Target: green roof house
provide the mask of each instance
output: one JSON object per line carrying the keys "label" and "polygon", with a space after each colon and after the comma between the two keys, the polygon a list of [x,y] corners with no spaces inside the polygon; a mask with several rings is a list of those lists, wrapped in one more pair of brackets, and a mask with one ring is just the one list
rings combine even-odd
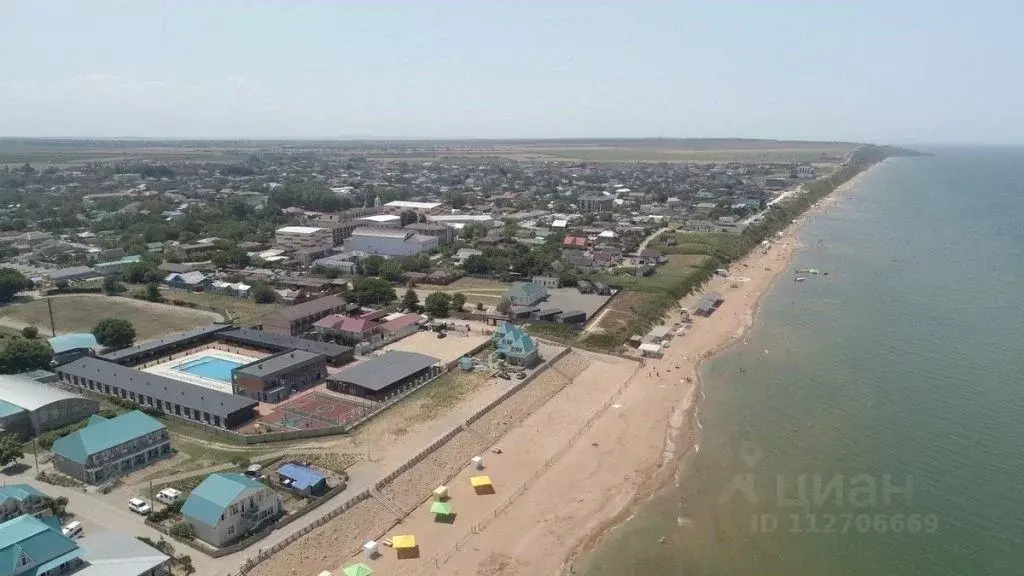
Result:
{"label": "green roof house", "polygon": [[215,547],[222,547],[259,530],[275,521],[284,512],[280,496],[268,486],[254,479],[240,473],[215,473],[207,477],[191,494],[182,507],[182,513],[197,537]]}
{"label": "green roof house", "polygon": [[170,440],[164,425],[153,418],[137,410],[109,419],[96,415],[91,416],[86,427],[56,441],[52,447],[54,468],[59,471],[89,484],[96,484],[114,477],[119,477],[146,466],[153,461],[169,456],[171,452]]}
{"label": "green roof house", "polygon": [[504,297],[508,299],[514,306],[530,306],[547,298],[547,288],[537,283],[530,282],[515,286],[504,293]]}
{"label": "green roof house", "polygon": [[62,535],[59,523],[55,517],[48,517],[42,520],[30,515],[23,515],[0,524],[0,576],[48,576],[73,572],[82,565],[82,550],[70,539]]}
{"label": "green roof house", "polygon": [[40,516],[50,515],[50,508],[46,505],[47,495],[27,484],[13,484],[0,487],[0,522],[4,522],[12,518],[25,514]]}
{"label": "green roof house", "polygon": [[494,342],[497,353],[511,365],[529,367],[535,366],[539,362],[540,356],[538,346],[527,333],[517,326],[509,322],[503,322],[494,333]]}

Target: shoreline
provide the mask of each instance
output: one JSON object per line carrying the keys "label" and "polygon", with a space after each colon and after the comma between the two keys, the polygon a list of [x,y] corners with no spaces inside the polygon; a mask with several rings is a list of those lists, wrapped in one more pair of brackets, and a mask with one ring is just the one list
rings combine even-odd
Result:
{"label": "shoreline", "polygon": [[[741,325],[728,337],[711,344],[710,348],[699,353],[688,374],[694,383],[673,410],[673,414],[682,410],[683,420],[677,425],[670,421],[665,431],[665,446],[662,451],[662,460],[654,470],[648,471],[648,481],[638,487],[623,508],[603,521],[598,529],[587,532],[562,560],[558,572],[574,574],[576,564],[584,564],[600,545],[619,527],[634,517],[640,508],[672,485],[669,481],[676,480],[682,461],[698,454],[700,446],[700,431],[699,412],[704,392],[704,384],[700,375],[703,365],[742,340],[756,323],[763,299],[770,292],[784,272],[791,267],[799,248],[807,247],[797,237],[807,219],[836,205],[841,199],[839,195],[857,186],[865,175],[885,160],[864,169],[817,202],[784,230],[781,236],[773,241],[773,249],[779,242],[785,249],[785,253],[768,281],[761,289],[752,292],[753,302],[747,306]],[[756,247],[753,252],[732,264],[730,268],[750,264],[749,260],[763,259],[766,254],[761,254]],[[679,303],[696,299],[692,293]],[[723,283],[724,279],[717,278],[711,282]],[[677,442],[685,437],[686,442]]]}

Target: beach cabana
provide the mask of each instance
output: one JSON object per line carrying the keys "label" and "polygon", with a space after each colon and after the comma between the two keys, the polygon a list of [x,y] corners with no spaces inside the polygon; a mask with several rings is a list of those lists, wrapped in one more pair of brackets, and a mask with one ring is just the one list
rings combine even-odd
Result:
{"label": "beach cabana", "polygon": [[343,572],[347,576],[373,576],[374,572],[370,567],[362,563],[358,563],[351,566],[344,568]]}
{"label": "beach cabana", "polygon": [[418,556],[418,549],[414,535],[400,535],[392,537],[392,546],[396,551],[399,558],[414,558]]}
{"label": "beach cabana", "polygon": [[448,497],[448,488],[442,485],[437,487],[432,493],[435,500],[440,501],[446,500]]}
{"label": "beach cabana", "polygon": [[493,485],[489,476],[484,475],[482,476],[474,476],[470,478],[470,484],[478,494],[493,494],[494,490]]}
{"label": "beach cabana", "polygon": [[449,501],[436,501],[431,504],[430,511],[433,514],[440,516],[450,516],[453,512],[453,504]]}

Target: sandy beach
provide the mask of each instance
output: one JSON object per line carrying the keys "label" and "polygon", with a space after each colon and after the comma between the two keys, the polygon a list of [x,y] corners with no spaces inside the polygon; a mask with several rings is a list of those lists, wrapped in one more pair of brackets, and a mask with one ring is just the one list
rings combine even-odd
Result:
{"label": "sandy beach", "polygon": [[[312,574],[323,568],[340,574],[343,567],[366,560],[355,552],[359,542],[382,536],[385,541],[406,533],[416,536],[419,548],[401,558],[388,546],[370,565],[381,574],[479,574],[497,576],[574,573],[576,563],[613,527],[629,517],[635,507],[671,480],[679,459],[699,448],[699,431],[695,415],[701,393],[697,369],[703,361],[742,337],[754,322],[760,299],[790,265],[798,244],[796,233],[803,219],[835,201],[856,184],[860,174],[775,238],[768,249],[759,248],[730,268],[728,277],[715,276],[704,289],[720,291],[725,301],[710,318],[696,317],[687,332],[674,336],[661,359],[634,360],[575,350],[542,378],[558,390],[546,401],[517,419],[493,416],[509,425],[506,432],[471,436],[441,447],[428,467],[418,467],[382,492],[401,509],[413,511],[392,527],[386,510],[372,500],[366,502],[366,513],[345,515],[258,566],[252,574]],[[437,522],[430,513],[430,490],[446,477],[456,514],[452,522]],[[471,475],[488,474],[494,484],[494,494],[478,494],[468,486]],[[474,453],[485,456],[485,471],[473,470],[467,458]],[[681,300],[680,306],[693,310],[700,293]],[[679,309],[669,311],[666,323],[671,325],[678,319]],[[477,436],[498,439],[487,443],[471,441]],[[501,455],[485,449],[500,445]]]}

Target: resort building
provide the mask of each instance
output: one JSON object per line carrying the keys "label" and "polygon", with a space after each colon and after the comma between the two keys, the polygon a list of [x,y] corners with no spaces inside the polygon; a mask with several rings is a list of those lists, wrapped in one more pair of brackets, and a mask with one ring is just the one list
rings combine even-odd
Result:
{"label": "resort building", "polygon": [[49,496],[27,484],[12,484],[0,486],[0,522],[5,522],[13,518],[26,514],[39,517],[51,515],[50,507],[46,504]]}
{"label": "resort building", "polygon": [[97,484],[113,477],[118,477],[144,467],[155,461],[172,455],[170,441],[165,425],[137,409],[108,420],[97,415],[91,416],[86,427],[57,440],[52,447],[54,469],[88,484]]}
{"label": "resort building", "polygon": [[540,359],[540,354],[538,346],[527,333],[517,326],[509,322],[503,322],[494,333],[493,341],[498,355],[511,365],[529,367],[536,365]]}
{"label": "resort building", "polygon": [[237,368],[232,373],[234,393],[263,402],[278,402],[289,397],[298,391],[308,388],[322,381],[327,375],[327,365],[325,356],[301,350],[292,350],[258,360],[248,365]]}
{"label": "resort building", "polygon": [[413,256],[420,253],[438,249],[439,243],[439,238],[418,234],[412,230],[361,227],[354,230],[351,236],[344,241],[345,249],[349,251],[358,251],[364,253],[398,257],[403,256]]}
{"label": "resort building", "polygon": [[360,363],[327,377],[327,390],[381,401],[389,395],[397,392],[405,386],[422,382],[438,374],[440,359],[417,353],[400,351],[390,351],[383,355]]}
{"label": "resort building", "polygon": [[53,386],[42,383],[25,375],[0,375],[0,427],[3,431],[16,433],[26,438],[82,420],[99,411],[98,401],[65,391]]}
{"label": "resort building", "polygon": [[268,486],[254,479],[239,473],[214,473],[207,477],[190,495],[181,509],[185,521],[193,530],[196,537],[215,547],[222,547],[255,532],[276,520],[284,511],[280,496]]}
{"label": "resort building", "polygon": [[329,249],[334,245],[332,232],[324,228],[304,226],[287,226],[279,229],[275,232],[275,247],[287,251],[296,251],[308,249]]}
{"label": "resort building", "polygon": [[336,295],[331,295],[276,310],[265,315],[261,319],[263,331],[292,336],[309,331],[315,322],[331,314],[336,314],[343,311],[346,303],[342,298]]}
{"label": "resort building", "polygon": [[233,428],[254,418],[258,401],[158,374],[142,371],[99,358],[86,357],[56,368],[60,382],[98,393],[130,400],[165,413],[220,428]]}
{"label": "resort building", "polygon": [[504,293],[504,297],[508,299],[514,306],[531,306],[547,298],[547,288],[537,283],[531,282],[515,286]]}

